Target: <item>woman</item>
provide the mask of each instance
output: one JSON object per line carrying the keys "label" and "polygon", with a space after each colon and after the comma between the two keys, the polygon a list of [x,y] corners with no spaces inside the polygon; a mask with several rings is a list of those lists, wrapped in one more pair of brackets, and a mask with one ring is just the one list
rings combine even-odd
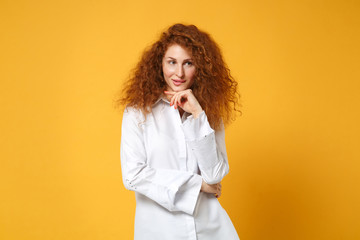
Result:
{"label": "woman", "polygon": [[121,162],[123,181],[126,188],[136,192],[135,240],[159,240],[196,239],[200,240],[239,239],[233,224],[217,199],[221,194],[221,180],[229,171],[224,135],[224,123],[228,123],[236,109],[238,100],[237,85],[231,76],[222,58],[219,48],[209,35],[201,31],[194,25],[175,24],[162,34],[160,39],[144,53],[117,102],[118,104],[127,106],[123,114],[121,145]]}

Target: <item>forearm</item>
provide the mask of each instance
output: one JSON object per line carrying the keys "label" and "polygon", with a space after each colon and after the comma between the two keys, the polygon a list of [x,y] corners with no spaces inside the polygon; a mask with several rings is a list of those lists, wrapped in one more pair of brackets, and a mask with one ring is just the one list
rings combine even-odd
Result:
{"label": "forearm", "polygon": [[189,150],[189,154],[193,155],[197,162],[203,178],[205,182],[212,184],[220,182],[225,175],[229,172],[229,169],[225,144],[225,135],[223,129],[216,132],[211,128],[207,120],[206,114],[202,112],[197,119],[190,116],[183,125],[183,128],[186,139],[187,145]]}
{"label": "forearm", "polygon": [[151,168],[145,165],[140,167],[130,164],[124,155],[121,162],[123,162],[122,167],[123,181],[126,189],[138,192],[153,200],[165,208],[170,211],[181,211],[189,214],[193,214],[195,206],[200,190],[202,182],[202,178],[199,174],[194,174],[190,172],[166,169],[157,169]]}

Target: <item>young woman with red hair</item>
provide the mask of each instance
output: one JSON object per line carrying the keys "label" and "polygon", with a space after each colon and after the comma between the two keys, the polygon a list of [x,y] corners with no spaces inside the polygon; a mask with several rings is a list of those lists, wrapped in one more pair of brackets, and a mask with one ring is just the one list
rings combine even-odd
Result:
{"label": "young woman with red hair", "polygon": [[225,144],[224,127],[231,119],[238,106],[239,95],[236,89],[237,85],[224,62],[219,48],[209,35],[193,25],[175,24],[162,34],[159,40],[146,50],[116,102],[120,106],[126,106],[123,117],[121,143],[121,164],[123,181],[126,188],[136,192],[135,240],[189,240],[195,239],[200,240],[239,239],[231,220],[217,199],[221,194],[221,181],[228,172],[229,168]]}

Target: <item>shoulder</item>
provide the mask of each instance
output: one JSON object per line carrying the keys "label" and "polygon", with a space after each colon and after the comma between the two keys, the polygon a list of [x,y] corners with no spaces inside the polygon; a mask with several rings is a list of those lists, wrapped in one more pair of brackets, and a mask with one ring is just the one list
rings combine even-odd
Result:
{"label": "shoulder", "polygon": [[145,117],[141,109],[134,108],[136,107],[127,106],[124,111],[123,114],[123,123],[126,122],[133,122],[139,124],[143,123],[145,121]]}

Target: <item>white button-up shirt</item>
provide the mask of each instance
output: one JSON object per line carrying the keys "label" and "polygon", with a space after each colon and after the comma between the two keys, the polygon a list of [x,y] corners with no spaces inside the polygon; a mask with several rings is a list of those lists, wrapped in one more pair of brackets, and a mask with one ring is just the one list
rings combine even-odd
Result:
{"label": "white button-up shirt", "polygon": [[192,115],[185,112],[181,118],[178,110],[171,107],[166,99],[161,98],[152,106],[152,112],[145,117],[140,111],[133,108],[127,108],[123,114],[121,144],[121,164],[123,181],[126,188],[135,191],[136,198],[135,233],[135,240],[217,240],[222,239],[231,240],[239,239],[235,229],[230,219],[216,197],[212,194],[200,192],[202,180],[210,184],[219,183],[229,170],[225,145],[224,130],[215,132],[210,126],[204,111],[195,119]]}

